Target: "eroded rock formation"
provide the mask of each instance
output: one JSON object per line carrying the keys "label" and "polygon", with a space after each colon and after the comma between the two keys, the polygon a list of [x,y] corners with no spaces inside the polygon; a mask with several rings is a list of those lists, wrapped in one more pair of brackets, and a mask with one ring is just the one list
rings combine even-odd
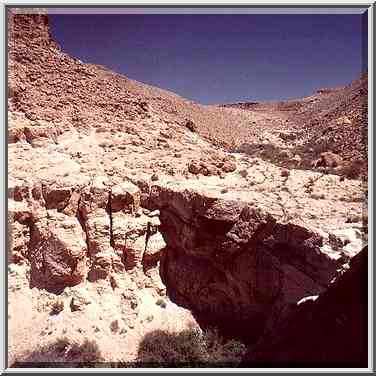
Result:
{"label": "eroded rock formation", "polygon": [[324,241],[321,236],[297,225],[278,223],[273,216],[254,208],[248,204],[237,201],[228,201],[187,190],[175,191],[153,186],[150,197],[151,203],[159,207],[161,211],[162,229],[168,248],[163,261],[162,273],[163,279],[169,290],[180,303],[190,308],[203,319],[244,337],[251,342],[266,329],[270,329],[286,317],[296,302],[307,296],[320,294],[337,273],[337,269],[349,259],[344,254],[334,257],[324,251]]}
{"label": "eroded rock formation", "polygon": [[[142,279],[147,279],[143,272],[143,259],[152,259],[157,263],[165,246],[163,239],[158,231],[159,223],[158,215],[149,216],[140,211],[140,189],[129,181],[118,185],[111,185],[107,177],[97,176],[92,181],[73,186],[62,182],[56,182],[48,187],[44,184],[29,186],[25,184],[19,186],[16,182],[10,190],[9,205],[11,241],[10,262],[31,262],[31,285],[54,291],[78,284],[88,279],[92,281],[99,279],[118,280],[123,275],[135,274],[134,280],[141,285],[145,283]],[[155,287],[163,289],[160,284]]]}

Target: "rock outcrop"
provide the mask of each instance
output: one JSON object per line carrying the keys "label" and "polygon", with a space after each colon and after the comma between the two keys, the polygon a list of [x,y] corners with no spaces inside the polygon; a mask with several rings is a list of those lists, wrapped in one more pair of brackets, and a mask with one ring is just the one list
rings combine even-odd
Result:
{"label": "rock outcrop", "polygon": [[150,202],[161,209],[161,229],[168,247],[162,263],[162,277],[169,291],[179,303],[191,309],[203,320],[244,337],[252,343],[265,330],[273,328],[279,321],[287,317],[295,303],[306,296],[317,295],[324,291],[328,283],[336,276],[337,269],[349,259],[338,251],[335,256],[325,251],[323,238],[317,234],[297,225],[280,223],[271,215],[239,201],[227,201],[188,190],[176,191],[154,185],[151,192]]}
{"label": "rock outcrop", "polygon": [[[160,223],[158,215],[154,213],[152,217],[144,214],[137,214],[140,210],[140,189],[129,181],[113,186],[107,177],[97,176],[91,182],[73,185],[59,180],[48,186],[43,183],[35,183],[18,185],[16,181],[9,191],[9,214],[11,236],[10,261],[17,263],[28,262],[31,266],[31,287],[35,286],[52,291],[61,290],[68,286],[74,286],[88,279],[92,281],[103,279],[119,284],[119,277],[125,280],[134,273],[134,282],[142,286],[149,277],[143,273],[144,254],[150,270],[150,261],[153,260],[156,268],[165,247],[164,239],[158,231]],[[158,281],[157,288],[162,292],[162,286]]]}

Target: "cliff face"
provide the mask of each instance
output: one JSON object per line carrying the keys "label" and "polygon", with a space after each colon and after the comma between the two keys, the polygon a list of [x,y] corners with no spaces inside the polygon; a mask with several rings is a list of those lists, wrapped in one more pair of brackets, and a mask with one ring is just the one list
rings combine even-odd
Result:
{"label": "cliff face", "polygon": [[162,263],[162,278],[169,292],[181,304],[192,310],[203,323],[211,323],[230,333],[238,335],[248,342],[254,341],[266,330],[272,330],[277,324],[285,319],[299,300],[308,296],[316,296],[324,291],[339,269],[348,259],[345,255],[332,258],[330,254],[325,252],[323,246],[326,241],[323,237],[301,226],[278,222],[272,215],[243,202],[223,200],[185,190],[181,191],[173,191],[152,186],[150,201],[161,210],[161,229],[167,244],[167,250]]}

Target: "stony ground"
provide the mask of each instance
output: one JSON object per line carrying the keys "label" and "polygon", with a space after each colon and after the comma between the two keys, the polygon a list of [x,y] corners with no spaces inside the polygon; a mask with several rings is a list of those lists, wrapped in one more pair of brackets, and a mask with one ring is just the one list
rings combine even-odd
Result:
{"label": "stony ground", "polygon": [[[114,132],[92,129],[82,132],[72,129],[55,138],[52,144],[50,139],[37,136],[29,141],[9,144],[9,187],[17,191],[18,187],[30,187],[37,185],[68,187],[83,186],[99,175],[107,177],[112,187],[124,181],[133,182],[141,188],[157,186],[169,188],[177,192],[182,190],[195,191],[210,197],[246,202],[273,216],[281,223],[293,223],[320,234],[327,239],[334,235],[345,245],[343,251],[351,257],[361,250],[367,239],[364,229],[364,214],[367,209],[362,180],[343,179],[339,176],[292,168],[287,169],[256,157],[240,153],[227,154],[202,139],[195,133],[159,119],[151,118],[143,121],[143,132],[135,134],[119,131]],[[138,310],[130,312],[124,309],[121,289],[113,289],[108,281],[89,282],[85,281],[74,287],[65,289],[61,297],[34,287],[30,289],[28,275],[31,269],[24,260],[21,265],[11,264],[9,268],[9,327],[10,363],[33,347],[38,347],[65,337],[71,340],[95,339],[102,353],[108,361],[135,361],[137,354],[137,345],[147,332],[159,329],[170,331],[180,331],[197,325],[191,313],[175,305],[162,293],[162,298],[168,303],[164,309],[155,304],[161,296],[155,292],[155,284],[136,289]],[[22,126],[34,129],[38,127],[38,122],[26,119],[20,114],[13,113],[10,128]],[[73,313],[69,305],[76,290],[88,297],[89,303]],[[52,305],[61,299],[64,303],[64,310],[56,315],[51,315]],[[11,213],[19,213],[17,208],[13,209],[19,202],[10,197],[9,208]],[[341,255],[330,248],[324,250],[335,259]],[[127,127],[139,127],[139,123],[128,121]],[[223,170],[226,157],[231,168]],[[215,172],[205,177],[208,167]],[[189,172],[193,160],[197,169]],[[114,322],[118,323],[115,330],[110,329]],[[271,130],[265,130],[267,136]]]}

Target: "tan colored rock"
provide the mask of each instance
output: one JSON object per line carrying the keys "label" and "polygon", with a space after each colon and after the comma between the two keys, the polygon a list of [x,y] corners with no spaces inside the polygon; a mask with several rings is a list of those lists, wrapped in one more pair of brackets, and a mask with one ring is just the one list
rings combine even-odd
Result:
{"label": "tan colored rock", "polygon": [[78,208],[80,200],[80,193],[76,190],[74,190],[71,194],[68,202],[64,209],[61,212],[69,216],[76,216],[78,211]]}
{"label": "tan colored rock", "polygon": [[92,300],[89,295],[86,289],[82,288],[76,288],[78,289],[71,290],[71,294],[73,294],[73,296],[70,303],[70,307],[72,312],[77,311],[83,311],[87,305],[91,304]]}
{"label": "tan colored rock", "polygon": [[16,221],[22,224],[27,225],[31,223],[33,215],[33,211],[32,207],[26,202],[24,201],[16,201],[9,199],[8,202],[8,212],[9,220],[12,224],[15,220]]}
{"label": "tan colored rock", "polygon": [[103,213],[103,210],[108,210],[109,198],[109,193],[110,191],[108,178],[103,176],[96,176],[90,185],[85,186],[81,193],[81,198],[79,210],[84,217],[88,217],[88,214],[92,213],[101,208],[101,213]]}
{"label": "tan colored rock", "polygon": [[196,175],[200,173],[201,169],[201,167],[197,161],[191,161],[188,165],[188,171],[193,174]]}
{"label": "tan colored rock", "polygon": [[43,186],[43,196],[45,200],[47,209],[54,209],[63,210],[68,204],[70,200],[74,187],[70,186],[64,186],[61,184],[55,184],[53,185]]}
{"label": "tan colored rock", "polygon": [[9,127],[8,134],[8,141],[9,143],[13,143],[21,141],[22,142],[26,142],[26,137],[24,132],[24,128],[21,124],[21,126],[13,126]]}
{"label": "tan colored rock", "polygon": [[126,269],[133,269],[141,266],[143,256],[146,246],[146,235],[143,235],[136,238],[132,237],[126,240],[126,244],[124,248],[125,259],[125,263]]}
{"label": "tan colored rock", "polygon": [[[9,104],[10,142],[8,156],[10,189],[10,221],[14,222],[13,262],[25,256],[25,263],[9,265],[10,291],[20,289],[10,300],[13,327],[29,324],[21,340],[14,340],[13,355],[17,358],[22,345],[29,352],[47,326],[54,327],[48,334],[51,343],[65,332],[56,329],[68,328],[68,335],[95,336],[106,357],[129,361],[129,353],[145,332],[137,329],[128,337],[107,333],[110,322],[118,320],[120,335],[123,320],[136,327],[137,297],[163,291],[159,270],[170,288],[176,291],[183,305],[206,316],[208,320],[247,330],[256,336],[264,328],[270,328],[288,313],[289,307],[309,295],[316,295],[336,273],[344,259],[339,250],[329,250],[324,237],[317,236],[316,228],[329,232],[355,226],[361,231],[361,223],[344,223],[349,212],[360,213],[362,203],[355,193],[361,189],[361,182],[354,179],[338,183],[337,177],[296,169],[286,180],[280,177],[280,168],[266,161],[279,150],[305,147],[305,140],[313,140],[312,146],[328,141],[348,161],[355,154],[367,155],[361,131],[367,122],[360,112],[367,87],[356,82],[349,87],[329,92],[323,96],[288,102],[245,103],[227,108],[220,106],[201,106],[171,93],[142,84],[95,65],[83,64],[60,51],[49,35],[47,17],[36,23],[35,16],[23,15],[9,27],[9,68],[12,99]],[[81,313],[47,317],[48,301],[54,301],[64,287],[68,305],[72,297],[66,286],[76,283],[80,261],[73,255],[83,241],[91,275],[81,281],[95,304]],[[119,188],[128,180],[139,186],[142,206],[161,210],[161,217],[146,218],[138,209],[136,219],[127,199],[128,191]],[[154,327],[171,318],[181,326],[181,309],[169,304]],[[325,192],[325,200],[315,200],[306,194],[302,185],[310,179],[314,182],[314,191]],[[354,126],[335,127],[335,119],[342,113],[350,114]],[[227,165],[235,164],[236,171],[248,170],[248,182],[236,174],[226,174],[222,169],[234,170]],[[197,125],[195,134],[183,127],[186,116]],[[46,207],[65,216],[55,222],[47,216]],[[357,250],[354,236],[353,241],[346,252],[351,256]],[[82,230],[76,241],[77,231],[69,228],[69,221]],[[193,161],[199,171],[188,172],[189,161]],[[223,151],[229,147],[242,153],[230,155]],[[91,332],[91,324],[101,327],[102,333]],[[165,239],[168,247],[159,265]],[[163,222],[163,240],[157,230]],[[24,296],[31,296],[27,304],[21,304]],[[277,137],[280,131],[289,137]],[[73,304],[80,308],[79,299]]]}
{"label": "tan colored rock", "polygon": [[344,116],[340,117],[336,119],[336,124],[339,125],[351,125],[352,123],[352,121],[348,118],[350,117]]}
{"label": "tan colored rock", "polygon": [[225,173],[233,172],[235,171],[237,167],[235,162],[230,161],[226,161],[226,163],[225,161],[222,167],[222,171],[227,172]]}
{"label": "tan colored rock", "polygon": [[154,216],[148,220],[149,228],[150,233],[154,233],[158,231],[158,229],[161,224],[160,220],[158,216]]}
{"label": "tan colored rock", "polygon": [[43,146],[47,144],[50,144],[51,140],[56,140],[58,133],[54,125],[49,122],[40,120],[31,126],[26,126],[24,129],[24,133],[27,141],[34,146]]}
{"label": "tan colored rock", "polygon": [[111,192],[111,209],[113,213],[119,211],[135,213],[140,207],[140,203],[141,195],[140,189],[135,185],[129,182],[123,182],[123,183],[112,187]]}
{"label": "tan colored rock", "polygon": [[[246,323],[252,326],[252,331],[256,337],[266,328],[270,328],[279,320],[288,315],[290,305],[309,295],[317,295],[335,275],[340,261],[329,257],[322,248],[324,239],[318,234],[296,225],[278,223],[272,216],[242,202],[219,199],[185,190],[174,192],[160,186],[158,199],[152,202],[159,207],[164,207],[168,204],[169,209],[163,212],[164,239],[168,247],[163,264],[162,277],[183,297],[187,307],[210,316],[214,320],[232,326],[234,330]],[[145,252],[145,261],[148,250],[148,245]],[[235,312],[237,319],[233,321]],[[277,313],[270,316],[272,311]]]}
{"label": "tan colored rock", "polygon": [[111,242],[111,231],[110,233],[111,226],[110,217],[105,209],[97,209],[96,211],[88,215],[85,221],[85,227],[87,236],[87,240],[90,254],[95,255],[96,253],[106,251],[111,248],[110,240]]}
{"label": "tan colored rock", "polygon": [[146,216],[136,217],[121,212],[117,212],[112,215],[113,244],[115,249],[123,252],[125,261],[126,269],[132,269],[141,265],[142,258],[146,245],[146,235],[148,228],[148,223],[150,219]]}
{"label": "tan colored rock", "polygon": [[93,281],[100,279],[105,279],[110,275],[112,267],[112,250],[106,250],[108,251],[104,251],[96,253],[92,258],[92,266],[89,275],[89,279]]}
{"label": "tan colored rock", "polygon": [[166,245],[165,241],[163,237],[160,232],[157,232],[149,237],[147,241],[146,248],[143,256],[144,256],[145,259],[153,259],[156,257],[160,257],[161,252],[165,249]]}
{"label": "tan colored rock", "polygon": [[292,168],[298,167],[300,166],[302,162],[302,158],[298,155],[294,155],[288,162],[288,166]]}
{"label": "tan colored rock", "polygon": [[154,210],[149,213],[147,215],[152,218],[153,217],[158,217],[160,215],[160,211],[158,210]]}
{"label": "tan colored rock", "polygon": [[11,221],[9,225],[9,252],[8,256],[9,258],[9,262],[14,263],[18,263],[25,262],[28,258],[28,249],[30,238],[30,231],[29,227],[22,224],[16,221]]}
{"label": "tan colored rock", "polygon": [[8,197],[16,201],[26,201],[30,200],[31,196],[30,187],[26,182],[20,181],[16,181],[12,179],[12,180],[9,181],[8,186]]}
{"label": "tan colored rock", "polygon": [[32,226],[30,245],[30,258],[32,265],[32,269],[33,277],[36,283],[42,283],[49,287],[74,285],[80,283],[85,279],[87,274],[86,265],[86,256],[87,250],[84,233],[77,218],[67,216],[54,210],[49,210],[45,218],[41,218]]}

